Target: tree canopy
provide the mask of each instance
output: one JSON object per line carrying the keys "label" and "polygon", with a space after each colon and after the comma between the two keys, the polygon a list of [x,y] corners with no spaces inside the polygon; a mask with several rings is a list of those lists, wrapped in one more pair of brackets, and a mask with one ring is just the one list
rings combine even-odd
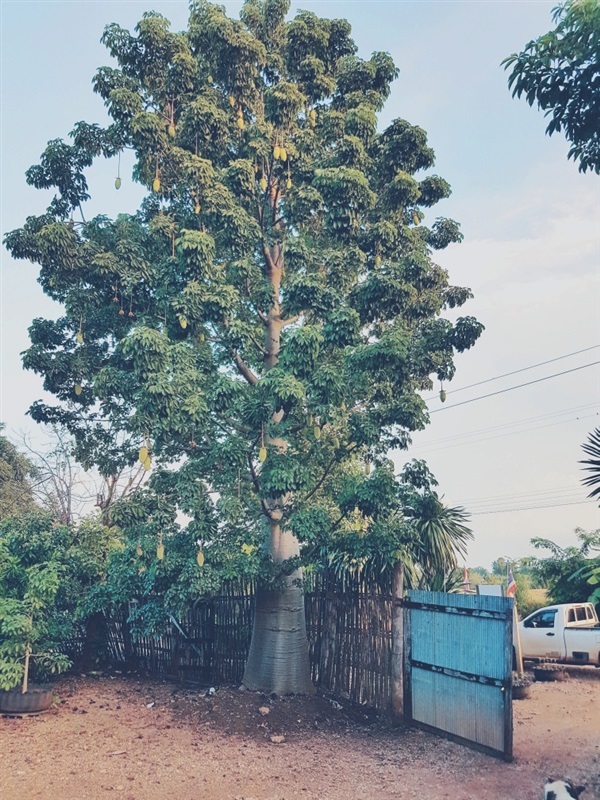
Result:
{"label": "tree canopy", "polygon": [[0,423],[0,519],[32,511],[35,505],[31,482],[35,469],[33,463],[14,446],[1,432],[4,428],[4,424]]}
{"label": "tree canopy", "polygon": [[[457,222],[443,217],[425,219],[434,205],[451,194],[447,181],[431,172],[435,159],[424,130],[398,118],[380,132],[377,119],[398,71],[388,53],[359,58],[346,21],[322,19],[305,10],[286,22],[289,0],[246,0],[238,20],[228,18],[221,6],[198,0],[191,4],[188,30],[175,34],[159,13],[145,13],[133,34],[112,23],[101,37],[118,66],[99,68],[93,84],[112,117],[110,126],[76,122],[69,143],[55,138],[26,176],[32,186],[57,190],[46,212],[5,237],[12,255],[39,263],[41,287],[66,310],[57,321],[34,319],[24,365],[41,375],[58,404],[35,403],[29,412],[37,420],[65,426],[75,436],[78,459],[108,475],[139,459],[152,474],[146,490],[134,493],[114,514],[122,526],[154,538],[159,563],[169,559],[169,538],[181,530],[180,512],[190,520],[183,528],[197,557],[193,569],[227,572],[233,550],[249,559],[258,550],[272,582],[257,603],[257,618],[246,683],[254,688],[296,692],[308,686],[303,623],[283,623],[284,609],[297,606],[300,544],[321,528],[343,530],[348,537],[381,536],[390,552],[401,553],[407,532],[387,451],[408,446],[411,432],[425,427],[429,416],[420,392],[454,376],[454,354],[472,347],[483,326],[470,316],[444,317],[472,297],[469,289],[452,285],[432,253],[462,239]],[[89,194],[86,171],[97,157],[116,158],[127,148],[135,154],[133,178],[149,190],[137,212],[86,219],[82,211]],[[280,646],[288,627],[297,640]],[[292,653],[284,664],[270,655]],[[127,178],[118,172],[115,189]]]}
{"label": "tree canopy", "polygon": [[545,132],[549,135],[562,131],[571,145],[568,156],[578,162],[580,171],[592,170],[600,174],[600,131],[598,123],[600,116],[600,5],[597,0],[568,0],[553,10],[554,29],[527,44],[522,52],[513,54],[502,62],[506,69],[510,68],[509,85],[513,90],[513,96],[524,96],[529,105],[536,103],[551,118]]}

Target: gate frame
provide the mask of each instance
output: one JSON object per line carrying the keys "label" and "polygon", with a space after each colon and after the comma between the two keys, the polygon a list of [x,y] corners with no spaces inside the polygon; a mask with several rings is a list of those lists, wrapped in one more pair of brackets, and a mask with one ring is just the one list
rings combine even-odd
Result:
{"label": "gate frame", "polygon": [[[451,607],[435,603],[412,601],[409,593],[402,601],[404,621],[403,698],[403,711],[405,722],[410,725],[468,747],[509,762],[513,760],[512,668],[514,599],[510,598],[502,598],[510,601],[505,611]],[[411,609],[429,610],[466,616],[499,619],[509,623],[504,625],[504,648],[508,665],[508,678],[496,679],[467,672],[433,665],[427,665],[412,660]],[[504,747],[502,751],[414,719],[412,712],[412,666],[443,674],[447,676],[499,687],[502,693],[504,701]]]}

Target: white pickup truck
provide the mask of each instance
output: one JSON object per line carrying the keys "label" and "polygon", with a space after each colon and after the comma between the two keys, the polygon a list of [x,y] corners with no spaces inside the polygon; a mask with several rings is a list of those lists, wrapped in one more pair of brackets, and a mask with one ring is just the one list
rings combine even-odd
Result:
{"label": "white pickup truck", "polygon": [[553,605],[537,610],[519,623],[519,632],[523,659],[550,659],[566,663],[586,664],[600,666],[600,624],[593,603],[574,603]]}

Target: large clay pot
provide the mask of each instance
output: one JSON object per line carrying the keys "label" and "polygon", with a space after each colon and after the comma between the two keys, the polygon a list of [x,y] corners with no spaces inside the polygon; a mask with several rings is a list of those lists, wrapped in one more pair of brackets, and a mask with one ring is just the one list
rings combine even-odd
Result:
{"label": "large clay pot", "polygon": [[23,694],[19,687],[8,691],[0,691],[0,713],[10,715],[33,714],[38,714],[49,709],[52,704],[53,696],[53,690],[51,686],[47,685],[40,685],[30,687],[27,692]]}

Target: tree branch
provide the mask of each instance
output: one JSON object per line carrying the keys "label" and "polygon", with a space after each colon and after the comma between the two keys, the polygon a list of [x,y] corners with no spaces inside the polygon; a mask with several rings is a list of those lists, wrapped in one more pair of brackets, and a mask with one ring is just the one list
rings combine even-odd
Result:
{"label": "tree branch", "polygon": [[259,379],[239,355],[236,349],[232,347],[232,355],[237,368],[240,373],[250,385],[254,385],[258,383]]}

